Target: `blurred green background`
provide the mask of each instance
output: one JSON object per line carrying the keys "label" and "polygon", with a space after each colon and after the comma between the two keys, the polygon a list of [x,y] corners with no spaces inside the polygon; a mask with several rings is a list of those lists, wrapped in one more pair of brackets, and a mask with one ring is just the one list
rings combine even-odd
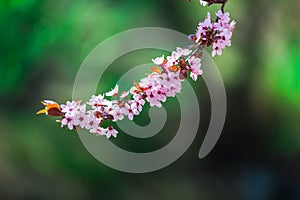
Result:
{"label": "blurred green background", "polygon": [[[71,99],[74,79],[82,61],[97,44],[115,34],[133,28],[150,26],[163,27],[176,30],[186,34],[193,33],[199,20],[202,20],[208,11],[215,12],[220,7],[216,5],[203,9],[197,0],[189,2],[183,0],[169,1],[165,0],[127,1],[119,0],[53,1],[33,0],[0,1],[0,124],[1,128],[0,151],[0,199],[173,199],[228,199],[263,200],[300,199],[300,103],[300,38],[299,13],[300,1],[259,0],[247,1],[229,0],[226,9],[237,22],[237,27],[233,37],[233,45],[225,50],[222,56],[214,59],[220,70],[225,82],[228,100],[228,110],[226,122],[221,138],[212,152],[204,159],[198,159],[197,154],[209,122],[210,112],[209,96],[204,82],[200,79],[194,86],[198,91],[201,113],[200,129],[196,139],[186,153],[173,164],[161,170],[145,174],[129,174],[116,171],[105,166],[92,157],[86,150],[75,132],[60,129],[51,117],[36,116],[35,112],[41,108],[40,100],[49,98],[61,102]],[[129,139],[120,134],[117,143],[137,151],[143,151],[145,143],[137,139]],[[115,75],[120,75],[122,69],[107,74],[100,88],[106,91],[113,87]],[[148,140],[147,146],[163,146],[167,140],[171,140],[173,136],[164,137],[161,133],[154,141]],[[141,62],[149,62],[152,58],[160,55],[150,53],[140,58]],[[124,60],[124,65],[130,66],[134,55]],[[140,123],[149,120],[146,114],[142,114]],[[165,103],[166,107],[172,104],[171,100]]]}

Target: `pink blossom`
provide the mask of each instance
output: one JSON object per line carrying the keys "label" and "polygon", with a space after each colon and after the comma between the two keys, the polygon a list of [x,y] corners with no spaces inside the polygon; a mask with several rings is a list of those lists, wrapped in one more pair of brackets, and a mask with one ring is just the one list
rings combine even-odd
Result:
{"label": "pink blossom", "polygon": [[207,16],[204,21],[201,25],[202,25],[202,27],[212,28],[212,22],[211,18],[210,13],[207,13]]}
{"label": "pink blossom", "polygon": [[132,103],[130,104],[126,103],[125,105],[126,106],[122,108],[122,112],[125,116],[126,114],[129,120],[133,120],[134,115],[138,115],[139,113],[138,108],[137,110],[136,104]]}
{"label": "pink blossom", "polygon": [[86,123],[86,116],[85,112],[82,112],[77,115],[76,116],[74,119],[74,125],[79,126],[82,128],[84,128]]}
{"label": "pink blossom", "polygon": [[217,18],[219,18],[215,21],[212,21],[209,12],[207,15],[206,19],[202,22],[200,22],[196,33],[196,42],[208,46],[213,45],[213,49],[212,54],[213,58],[216,55],[220,55],[222,54],[222,50],[227,46],[231,46],[231,41],[232,33],[235,27],[235,21],[230,22],[229,12],[223,13],[220,9],[216,14]]}
{"label": "pink blossom", "polygon": [[192,57],[188,59],[188,63],[190,64],[190,67],[196,69],[200,69],[201,65],[201,59],[197,57],[193,56]]}
{"label": "pink blossom", "polygon": [[86,116],[85,130],[86,129],[90,130],[91,133],[96,133],[99,126],[99,124],[101,121],[101,119],[96,117],[95,114],[96,113],[90,112],[89,115]]}
{"label": "pink blossom", "polygon": [[107,138],[110,138],[112,136],[116,138],[118,133],[118,131],[117,131],[111,126],[109,126],[106,130],[106,134],[105,134]]}
{"label": "pink blossom", "polygon": [[177,47],[176,50],[177,54],[181,55],[182,56],[188,56],[192,51],[193,50],[187,49],[183,49],[179,47]]}
{"label": "pink blossom", "polygon": [[197,80],[198,76],[202,74],[204,72],[200,69],[201,65],[201,59],[194,56],[192,56],[192,57],[188,59],[188,61],[190,65],[190,69],[189,69],[191,73],[190,72],[190,77],[195,81]]}
{"label": "pink blossom", "polygon": [[178,93],[181,91],[181,81],[179,78],[180,71],[176,71],[178,72],[173,72],[163,73],[161,77],[162,79],[161,83],[164,87],[165,89],[164,94],[165,92],[166,97],[173,97]]}
{"label": "pink blossom", "polygon": [[98,136],[106,136],[107,129],[106,129],[102,127],[99,127],[95,129],[91,129],[90,132]]}
{"label": "pink blossom", "polygon": [[162,88],[157,89],[156,94],[157,96],[159,101],[163,102],[167,101],[166,100],[165,90],[164,87],[160,87]]}
{"label": "pink blossom", "polygon": [[211,20],[210,13],[207,13],[207,15],[206,19],[202,22],[199,23],[198,26],[196,33],[196,39],[197,37],[196,42],[198,43],[202,41],[207,41],[207,38],[209,38],[211,33],[212,33],[213,25],[212,21]]}
{"label": "pink blossom", "polygon": [[120,96],[121,99],[127,98],[129,94],[129,92],[127,91],[123,91]]}
{"label": "pink blossom", "polygon": [[[175,97],[176,94],[181,92],[182,86],[181,82],[187,78],[188,71],[190,76],[195,82],[203,72],[201,68],[201,61],[200,56],[204,46],[213,47],[212,56],[221,55],[223,50],[227,47],[231,46],[231,38],[236,24],[235,20],[230,22],[230,17],[229,13],[223,13],[221,10],[216,13],[217,19],[213,21],[209,12],[204,21],[199,23],[195,34],[191,35],[190,39],[196,43],[186,48],[177,47],[175,51],[172,52],[170,56],[163,56],[152,59],[152,62],[161,68],[157,70],[152,69],[153,72],[134,84],[129,91],[123,91],[119,96],[119,87],[117,85],[110,91],[103,94],[93,95],[89,101],[85,103],[77,101],[67,101],[66,104],[59,105],[53,101],[45,100],[43,104],[47,107],[37,114],[46,113],[53,108],[60,114],[54,116],[62,116],[61,126],[72,130],[78,127],[84,128],[97,135],[104,135],[108,138],[117,136],[118,132],[112,125],[105,128],[101,126],[103,121],[108,120],[116,121],[124,119],[124,116],[127,116],[129,120],[133,120],[134,116],[139,115],[147,101],[151,106],[161,107],[163,102],[167,101],[167,97]],[[200,0],[200,5],[207,5],[206,1]],[[116,97],[112,100],[108,100],[104,97]],[[53,104],[51,108],[49,104]],[[90,107],[87,109],[87,104]]]}
{"label": "pink blossom", "polygon": [[117,84],[114,89],[113,89],[109,92],[106,93],[106,96],[112,96],[117,97],[118,96],[118,92],[119,88]]}
{"label": "pink blossom", "polygon": [[216,13],[216,15],[219,19],[220,22],[226,24],[228,24],[230,20],[229,15],[229,13],[228,12],[224,13],[220,10]]}
{"label": "pink blossom", "polygon": [[151,90],[153,91],[147,91],[147,96],[146,100],[149,102],[151,107],[155,106],[159,107],[163,106],[162,105],[160,101],[160,97],[161,96],[157,95],[157,91],[155,90]]}
{"label": "pink blossom", "polygon": [[61,127],[67,126],[69,130],[73,130],[75,125],[74,120],[72,117],[66,117],[62,119],[61,122]]}
{"label": "pink blossom", "polygon": [[133,98],[136,100],[131,100],[127,103],[131,104],[135,104],[135,106],[139,112],[141,112],[144,104],[145,104],[145,100],[140,98]]}
{"label": "pink blossom", "polygon": [[123,120],[124,116],[124,115],[121,108],[118,106],[114,106],[116,107],[113,107],[112,111],[110,112],[113,116],[115,118],[111,121],[117,122],[115,121],[122,120]]}
{"label": "pink blossom", "polygon": [[99,106],[110,106],[111,104],[111,102],[104,98],[106,96],[104,95],[98,94],[100,95],[95,96],[97,95],[93,95],[87,104],[92,106],[92,108],[95,108]]}
{"label": "pink blossom", "polygon": [[167,56],[167,60],[166,67],[173,66],[171,65],[176,65],[178,64],[178,60],[181,56],[182,55],[177,52],[177,51],[173,51],[171,55],[172,56]]}
{"label": "pink blossom", "polygon": [[236,23],[234,20],[229,24],[229,28],[232,33],[235,27]]}
{"label": "pink blossom", "polygon": [[162,65],[164,61],[164,56],[160,56],[162,57],[158,57],[154,59],[152,59],[152,62],[157,65]]}
{"label": "pink blossom", "polygon": [[78,106],[80,105],[75,101],[67,101],[66,104],[63,104],[59,107],[61,107],[63,113],[65,113],[65,116],[72,117],[76,115],[77,113],[78,115],[78,109],[81,109]]}
{"label": "pink blossom", "polygon": [[216,54],[221,55],[222,53],[222,49],[225,48],[225,44],[224,44],[223,40],[218,40],[217,42],[213,44],[213,49],[212,56],[213,58]]}

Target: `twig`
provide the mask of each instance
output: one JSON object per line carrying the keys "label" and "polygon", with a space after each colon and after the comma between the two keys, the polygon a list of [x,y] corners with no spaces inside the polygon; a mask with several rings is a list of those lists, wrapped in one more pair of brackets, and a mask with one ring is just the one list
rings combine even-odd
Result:
{"label": "twig", "polygon": [[[222,4],[221,9],[221,10],[224,14],[224,8],[227,1],[228,0],[202,0],[208,3],[208,7],[209,6],[213,4]],[[188,0],[186,1],[190,1],[192,0]]]}

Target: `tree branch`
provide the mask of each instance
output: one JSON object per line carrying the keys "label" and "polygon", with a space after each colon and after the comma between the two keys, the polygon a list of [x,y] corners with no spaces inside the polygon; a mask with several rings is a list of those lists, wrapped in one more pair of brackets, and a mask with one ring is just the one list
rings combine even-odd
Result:
{"label": "tree branch", "polygon": [[[221,10],[224,14],[224,8],[227,1],[228,0],[201,0],[207,2],[209,7],[210,5],[215,4],[222,4],[221,9]],[[186,1],[190,1],[192,0],[188,0]]]}

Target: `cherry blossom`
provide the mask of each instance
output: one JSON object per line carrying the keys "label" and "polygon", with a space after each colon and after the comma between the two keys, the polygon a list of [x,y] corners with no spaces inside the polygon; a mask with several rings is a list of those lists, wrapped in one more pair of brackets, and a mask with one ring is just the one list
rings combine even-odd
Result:
{"label": "cherry blossom", "polygon": [[107,128],[99,127],[96,128],[98,129],[90,129],[92,130],[88,131],[96,136],[106,136]]}
{"label": "cherry blossom", "polygon": [[125,116],[126,114],[129,120],[133,120],[134,115],[138,115],[139,113],[138,109],[137,108],[136,104],[132,103],[131,104],[127,103],[126,102],[125,107],[122,108],[122,112]]}
{"label": "cherry blossom", "polygon": [[99,106],[106,106],[111,104],[112,103],[104,98],[106,96],[104,95],[98,94],[100,95],[95,96],[97,95],[93,95],[87,104],[92,106],[92,108],[95,108]]}
{"label": "cherry blossom", "polygon": [[75,125],[74,120],[72,117],[66,117],[62,119],[61,122],[61,127],[67,126],[69,128],[67,129],[73,130]]}
{"label": "cherry blossom", "polygon": [[124,113],[123,113],[121,108],[117,105],[118,106],[113,107],[112,112],[111,110],[112,117],[113,115],[113,120],[111,121],[115,122],[119,120],[123,120],[124,118]]}
{"label": "cherry blossom", "polygon": [[121,99],[127,98],[129,94],[129,92],[127,91],[123,91],[120,96]]}
{"label": "cherry blossom", "polygon": [[106,134],[105,134],[107,138],[108,138],[112,137],[110,136],[117,137],[118,131],[117,131],[111,126],[109,126],[106,130]]}
{"label": "cherry blossom", "polygon": [[101,118],[97,118],[95,115],[95,113],[91,112],[86,116],[85,125],[85,129],[89,130],[92,133],[96,133],[98,132],[98,128],[100,123],[102,119]]}
{"label": "cherry blossom", "polygon": [[80,113],[76,115],[73,119],[74,121],[74,125],[77,126],[81,126],[79,127],[84,128],[86,123],[86,116],[87,116],[85,112],[80,112]]}
{"label": "cherry blossom", "polygon": [[112,96],[117,97],[118,95],[118,91],[119,89],[117,84],[114,89],[113,89],[109,92],[106,93],[106,96]]}
{"label": "cherry blossom", "polygon": [[200,74],[201,76],[203,72],[200,68],[201,66],[201,59],[194,56],[192,56],[192,57],[188,59],[188,61],[190,65],[190,76],[195,82]]}
{"label": "cherry blossom", "polygon": [[162,65],[164,61],[164,54],[163,56],[155,58],[156,59],[152,59],[152,62],[157,65]]}
{"label": "cherry blossom", "polygon": [[79,113],[80,108],[78,103],[75,101],[67,101],[66,104],[63,104],[59,107],[61,107],[61,111],[66,115],[64,116],[71,117],[72,117]]}
{"label": "cherry blossom", "polygon": [[196,39],[193,39],[194,35],[190,36],[190,38],[203,45],[209,46],[213,45],[212,57],[214,57],[217,53],[217,55],[221,55],[222,54],[222,50],[227,46],[231,46],[231,41],[232,33],[234,30],[236,23],[235,21],[230,22],[230,16],[228,12],[224,13],[220,10],[216,13],[217,19],[218,20],[212,21],[210,14],[211,13],[208,13],[206,19],[202,22],[199,23],[197,31],[195,35]]}
{"label": "cherry blossom", "polygon": [[181,56],[188,56],[192,51],[193,50],[187,49],[183,49],[179,47],[176,48],[176,53],[180,55]]}
{"label": "cherry blossom", "polygon": [[[182,82],[189,77],[195,81],[203,74],[201,67],[202,52],[205,47],[212,47],[211,57],[217,55],[222,55],[223,50],[227,47],[231,46],[231,38],[236,25],[236,21],[231,21],[230,16],[228,12],[223,13],[223,3],[222,9],[215,13],[217,19],[213,20],[209,12],[203,22],[199,22],[195,34],[190,34],[189,39],[194,43],[186,48],[178,47],[168,56],[163,55],[151,60],[156,66],[151,68],[151,72],[145,77],[138,81],[134,81],[134,84],[129,91],[124,91],[119,94],[119,86],[115,85],[110,91],[102,94],[93,95],[87,102],[77,101],[68,101],[64,104],[59,104],[51,100],[45,100],[41,103],[46,107],[36,113],[39,114],[44,114],[56,117],[61,117],[60,126],[71,130],[79,128],[85,129],[98,136],[117,137],[118,132],[110,123],[123,120],[126,115],[129,120],[133,120],[135,116],[139,115],[143,111],[143,107],[147,102],[151,106],[162,107],[164,102],[169,98],[174,97],[181,92],[182,86]],[[200,5],[208,5],[207,1],[200,0]],[[107,120],[109,123],[102,123]],[[210,6],[213,1],[209,1]]]}

